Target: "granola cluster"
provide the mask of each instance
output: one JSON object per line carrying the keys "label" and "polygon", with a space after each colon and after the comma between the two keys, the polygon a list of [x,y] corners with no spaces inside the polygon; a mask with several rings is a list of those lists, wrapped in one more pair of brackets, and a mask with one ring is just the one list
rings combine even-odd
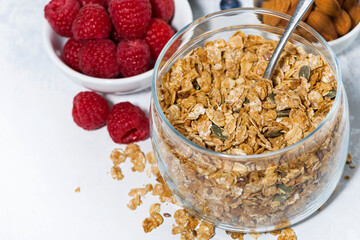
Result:
{"label": "granola cluster", "polygon": [[[322,127],[313,132],[324,120],[333,105],[336,94],[337,84],[332,70],[321,56],[309,54],[300,47],[288,43],[271,80],[262,78],[265,68],[278,42],[251,35],[246,36],[240,30],[230,37],[229,42],[219,39],[192,50],[181,59],[177,60],[163,76],[158,86],[158,99],[165,116],[178,132],[199,146],[228,155],[218,155],[210,151],[203,151],[183,141],[174,132],[169,131],[156,111],[152,111],[155,130],[153,141],[163,161],[165,178],[174,183],[176,196],[194,208],[187,210],[199,212],[216,222],[243,229],[262,228],[278,229],[302,213],[318,200],[325,191],[329,195],[343,163],[345,147],[342,143],[345,137],[346,123],[343,103],[336,110],[336,114],[332,114]],[[286,151],[279,151],[271,155],[239,159],[236,155],[254,155],[268,153],[290,146],[309,135],[313,136]]]}

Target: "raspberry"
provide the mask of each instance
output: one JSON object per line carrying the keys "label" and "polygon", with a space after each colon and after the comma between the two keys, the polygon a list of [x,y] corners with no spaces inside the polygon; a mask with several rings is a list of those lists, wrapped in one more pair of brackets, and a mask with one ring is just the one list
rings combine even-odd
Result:
{"label": "raspberry", "polygon": [[170,39],[174,34],[174,30],[164,21],[156,18],[151,20],[149,28],[145,35],[145,40],[148,45],[149,45],[151,53],[153,59],[156,60],[160,53],[163,48]]}
{"label": "raspberry", "polygon": [[80,9],[80,4],[75,0],[51,0],[44,8],[45,17],[54,31],[60,35],[66,37],[72,37],[72,26],[73,22],[77,15]]}
{"label": "raspberry", "polygon": [[115,43],[110,40],[106,39],[102,39],[100,40],[91,40],[84,45],[80,52],[79,60],[80,62],[80,67],[83,73],[90,76],[102,78],[111,78],[116,77],[120,73],[118,64],[116,60],[116,47]]}
{"label": "raspberry", "polygon": [[174,0],[150,0],[152,7],[152,17],[154,18],[158,18],[162,19],[166,22],[169,22],[173,16],[175,7],[174,4]]}
{"label": "raspberry", "polygon": [[73,34],[76,39],[101,39],[108,38],[110,34],[111,28],[111,22],[105,8],[97,4],[89,4],[82,7],[79,12],[73,24],[72,28]]}
{"label": "raspberry", "polygon": [[126,144],[138,141],[144,140],[149,137],[150,132],[149,125],[149,121],[144,112],[138,107],[134,105],[129,102],[122,102],[113,106],[110,112],[107,122],[107,128],[110,136],[115,143]]}
{"label": "raspberry", "polygon": [[126,38],[120,34],[114,29],[112,29],[110,36],[110,37],[113,41],[117,43]]}
{"label": "raspberry", "polygon": [[72,114],[74,122],[80,127],[86,130],[92,130],[97,129],[105,125],[108,116],[110,111],[108,103],[103,97],[93,92],[86,91],[78,93],[75,97],[74,96]]}
{"label": "raspberry", "polygon": [[79,64],[79,54],[81,49],[84,45],[84,42],[73,38],[68,39],[68,40],[64,46],[63,51],[63,56],[66,63],[66,64],[72,68],[77,71],[81,71]]}
{"label": "raspberry", "polygon": [[89,4],[98,4],[104,6],[102,7],[107,7],[107,2],[109,1],[105,0],[79,0],[79,2],[80,2],[82,6]]}
{"label": "raspberry", "polygon": [[127,38],[132,39],[141,38],[145,33],[151,18],[151,5],[149,0],[111,0],[109,6],[109,10],[111,18],[115,28],[119,33]]}
{"label": "raspberry", "polygon": [[119,64],[121,74],[125,77],[128,77],[140,74],[148,70],[149,68],[151,59],[150,50],[148,46],[144,40],[136,39],[138,40],[125,40],[121,41],[118,45],[117,52],[117,60]]}

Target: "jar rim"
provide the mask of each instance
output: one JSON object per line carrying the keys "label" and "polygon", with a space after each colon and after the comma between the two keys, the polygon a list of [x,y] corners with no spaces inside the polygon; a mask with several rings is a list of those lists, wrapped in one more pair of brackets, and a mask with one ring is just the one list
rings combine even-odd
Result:
{"label": "jar rim", "polygon": [[325,125],[336,112],[335,111],[341,100],[343,86],[340,66],[336,54],[324,38],[312,28],[304,22],[300,22],[298,25],[306,29],[324,45],[327,51],[329,51],[331,59],[333,60],[335,64],[337,88],[336,96],[333,104],[328,113],[321,123],[308,135],[299,141],[284,148],[278,150],[265,153],[249,155],[238,155],[218,152],[201,146],[188,139],[175,129],[175,128],[169,121],[161,108],[157,94],[157,85],[156,78],[160,64],[166,52],[172,44],[177,38],[188,30],[212,18],[228,14],[231,15],[238,13],[272,14],[290,20],[290,16],[280,12],[259,8],[236,8],[227,10],[219,11],[209,14],[194,21],[177,32],[167,43],[162,50],[155,64],[153,74],[151,91],[152,89],[152,96],[155,108],[161,119],[165,124],[168,129],[186,144],[195,149],[202,152],[213,155],[220,158],[225,158],[242,161],[246,160],[270,157],[276,155],[282,154],[298,147],[311,138],[325,126]]}

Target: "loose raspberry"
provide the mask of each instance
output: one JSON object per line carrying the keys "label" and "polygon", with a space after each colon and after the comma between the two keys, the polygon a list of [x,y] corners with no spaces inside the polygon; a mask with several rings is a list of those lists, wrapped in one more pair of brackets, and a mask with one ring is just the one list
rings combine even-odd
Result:
{"label": "loose raspberry", "polygon": [[106,39],[102,39],[100,40],[91,40],[84,45],[80,52],[79,61],[80,59],[80,67],[83,73],[90,76],[102,78],[112,78],[118,76],[120,72],[118,64],[116,58],[116,47],[115,43],[110,40]]}
{"label": "loose raspberry", "polygon": [[86,130],[92,130],[97,129],[105,125],[110,110],[108,102],[101,96],[93,92],[87,91],[78,93],[75,97],[74,96],[72,114],[74,122],[80,127]]}
{"label": "loose raspberry", "polygon": [[151,17],[151,5],[149,0],[111,0],[109,6],[109,10],[111,18],[115,28],[119,33],[127,38],[132,39],[141,38],[145,33],[150,21]]}
{"label": "loose raspberry", "polygon": [[98,4],[104,6],[102,7],[107,7],[107,2],[109,1],[105,0],[79,0],[79,2],[80,2],[82,6],[89,4]]}
{"label": "loose raspberry", "polygon": [[66,37],[72,37],[72,26],[73,22],[77,15],[80,9],[80,4],[75,0],[51,0],[44,8],[45,17],[54,31],[60,35]]}
{"label": "loose raspberry", "polygon": [[111,29],[111,22],[109,17],[104,7],[97,4],[89,4],[82,7],[79,12],[73,24],[72,29],[74,38],[79,39],[104,39],[109,37]]}
{"label": "loose raspberry", "polygon": [[134,105],[129,102],[122,102],[113,106],[110,112],[107,122],[107,128],[110,136],[115,143],[126,144],[138,141],[144,140],[149,137],[150,132],[149,125],[149,121],[144,112],[138,107]]}
{"label": "loose raspberry", "polygon": [[151,53],[153,59],[156,60],[160,53],[163,48],[170,39],[174,34],[174,30],[164,21],[160,19],[156,18],[151,20],[149,28],[145,35],[145,40],[148,45],[149,45]]}
{"label": "loose raspberry", "polygon": [[66,63],[66,64],[72,68],[77,71],[81,71],[79,64],[79,54],[82,47],[83,47],[85,42],[84,41],[73,39],[75,38],[70,38],[66,43],[64,46],[63,51],[63,56]]}
{"label": "loose raspberry", "polygon": [[174,0],[150,0],[152,7],[152,17],[154,18],[158,18],[163,19],[165,22],[169,22],[173,16],[174,14],[175,7],[174,4]]}
{"label": "loose raspberry", "polygon": [[150,66],[151,57],[150,50],[148,46],[144,40],[136,39],[138,40],[125,40],[121,41],[118,45],[117,52],[117,60],[119,64],[121,74],[125,77],[128,77],[140,74],[148,70]]}

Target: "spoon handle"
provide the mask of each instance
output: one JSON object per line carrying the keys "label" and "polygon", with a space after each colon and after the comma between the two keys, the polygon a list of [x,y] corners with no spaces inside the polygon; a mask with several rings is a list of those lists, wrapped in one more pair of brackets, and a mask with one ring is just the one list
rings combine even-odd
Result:
{"label": "spoon handle", "polygon": [[264,73],[263,78],[270,79],[271,76],[279,59],[281,53],[287,42],[289,38],[304,15],[314,1],[315,0],[299,0],[299,1],[295,10],[282,36],[274,52]]}

